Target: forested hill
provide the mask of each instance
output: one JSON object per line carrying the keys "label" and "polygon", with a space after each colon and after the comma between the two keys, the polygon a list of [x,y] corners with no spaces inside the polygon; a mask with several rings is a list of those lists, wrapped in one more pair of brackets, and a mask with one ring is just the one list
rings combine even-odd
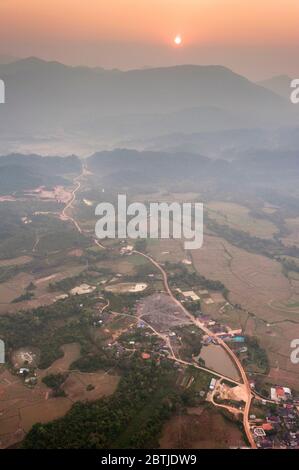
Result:
{"label": "forested hill", "polygon": [[0,157],[0,194],[8,194],[14,192],[37,187],[42,185],[46,186],[50,186],[67,183],[67,176],[80,173],[81,165],[80,160],[75,156],[71,156],[63,158],[59,157],[43,157],[36,155],[30,155],[13,154]]}

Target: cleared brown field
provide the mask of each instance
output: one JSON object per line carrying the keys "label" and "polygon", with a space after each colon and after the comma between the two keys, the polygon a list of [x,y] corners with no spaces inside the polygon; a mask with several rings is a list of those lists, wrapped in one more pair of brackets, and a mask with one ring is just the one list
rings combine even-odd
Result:
{"label": "cleared brown field", "polygon": [[6,448],[22,440],[24,436],[24,425],[21,416],[21,410],[26,408],[29,410],[31,406],[40,403],[45,403],[47,388],[44,384],[39,385],[32,389],[25,386],[21,378],[13,375],[6,369],[3,367],[0,371],[0,448]]}
{"label": "cleared brown field", "polygon": [[20,415],[20,423],[25,433],[29,431],[35,423],[45,423],[54,420],[63,416],[68,412],[72,405],[72,402],[69,398],[60,397],[48,400],[44,400],[38,403],[22,407],[19,411]]}
{"label": "cleared brown field", "polygon": [[162,240],[157,240],[151,239],[153,240],[148,240],[147,247],[147,251],[160,263],[165,263],[166,261],[175,263],[182,262],[186,258],[186,254],[181,241],[172,239]]}
{"label": "cleared brown field", "polygon": [[[233,246],[218,237],[205,235],[203,248],[191,253],[197,271],[209,278],[222,281],[230,291],[229,298],[232,303],[241,305],[245,315],[240,316],[240,326],[245,327],[245,333],[257,336],[261,345],[267,352],[270,362],[271,368],[276,370],[276,378],[278,382],[287,375],[290,380],[287,384],[299,389],[299,373],[298,366],[292,364],[290,360],[290,342],[299,335],[299,312],[295,300],[299,293],[299,283],[291,282],[283,275],[280,263],[262,256],[250,253]],[[229,309],[225,314],[227,323],[230,324]],[[253,314],[252,318],[246,321],[246,312]],[[231,326],[236,326],[236,311],[231,318],[235,320]]]}
{"label": "cleared brown field", "polygon": [[[49,284],[62,280],[62,279],[75,276],[79,274],[84,270],[84,266],[80,265],[68,267],[58,272],[51,273],[41,277],[34,277],[33,275],[26,273],[20,273],[10,280],[0,284],[0,314],[13,313],[22,310],[26,310],[36,308],[43,305],[49,305],[54,302],[57,295],[61,294],[60,290],[54,293],[49,291]],[[32,282],[35,284],[34,297],[33,299],[11,304],[12,301],[26,292],[26,287]]]}
{"label": "cleared brown field", "polygon": [[203,449],[228,448],[232,446],[246,446],[242,434],[236,424],[230,423],[216,410],[203,408],[198,408],[194,409],[189,409],[188,414],[172,417],[164,426],[162,436],[160,440],[160,447],[163,449]]}
{"label": "cleared brown field", "polygon": [[96,264],[100,268],[110,268],[113,273],[117,274],[117,273],[125,275],[133,275],[138,267],[144,265],[149,264],[149,262],[143,258],[137,255],[133,254],[129,256],[121,256],[117,259],[109,260],[104,260]]}
{"label": "cleared brown field", "polygon": [[238,230],[242,230],[248,232],[250,235],[262,238],[272,238],[274,234],[278,231],[276,225],[265,219],[257,219],[251,216],[248,208],[239,204],[228,202],[222,202],[216,201],[208,204],[208,211],[209,217],[215,220],[219,223],[228,225]]}
{"label": "cleared brown field", "polygon": [[12,352],[11,357],[11,364],[12,362],[14,369],[18,369],[25,366],[25,365],[29,365],[31,367],[36,367],[38,363],[40,354],[39,350],[36,348],[24,348],[24,347],[19,349]]}
{"label": "cleared brown field", "polygon": [[[62,397],[50,398],[50,389],[42,382],[42,378],[46,375],[59,373],[68,371],[70,364],[80,356],[80,349],[79,345],[75,343],[63,345],[64,357],[58,360],[50,367],[44,371],[37,371],[38,379],[38,384],[32,388],[27,387],[21,378],[12,374],[4,366],[0,370],[0,448],[6,448],[20,442],[35,423],[39,422],[44,423],[65,415],[76,401],[95,400],[111,394],[116,390],[120,377],[114,374],[109,374],[103,371],[99,371],[94,373],[83,373],[76,371],[70,371],[67,379],[63,385],[63,388],[67,394],[67,397]],[[87,385],[92,385],[93,389],[88,392]]]}
{"label": "cleared brown field", "polygon": [[[110,375],[104,372],[100,371],[92,374],[88,373],[71,372],[62,388],[66,393],[68,397],[62,397],[46,399],[41,402],[26,406],[20,409],[20,416],[22,427],[26,433],[30,430],[33,425],[37,422],[45,423],[63,416],[69,411],[73,403],[78,401],[95,400],[105,396],[111,395],[116,389],[119,381],[119,377],[114,375]],[[87,392],[87,385],[92,385],[94,389]]]}
{"label": "cleared brown field", "polygon": [[[77,371],[71,373],[65,382],[62,387],[70,400],[74,401],[95,400],[103,396],[111,395],[116,389],[120,379],[120,377],[116,375],[112,375],[103,371],[99,371],[95,373],[82,373]],[[88,385],[95,387],[91,390],[87,390]]]}
{"label": "cleared brown field", "polygon": [[[5,310],[7,310],[8,305],[16,298],[25,293],[25,289],[30,282],[34,281],[34,277],[32,275],[25,273],[20,273],[10,280],[0,284],[0,312],[2,311],[1,306],[5,306]],[[11,310],[15,310],[15,306],[10,306]]]}
{"label": "cleared brown field", "polygon": [[29,256],[18,256],[20,257],[4,260],[0,260],[0,267],[13,266],[17,266],[25,264],[30,262],[33,258]]}
{"label": "cleared brown field", "polygon": [[38,375],[41,379],[47,375],[51,374],[55,374],[68,371],[71,364],[75,361],[80,357],[80,343],[71,343],[62,346],[61,348],[64,353],[64,356],[58,359],[47,369],[43,370],[39,370]]}
{"label": "cleared brown field", "polygon": [[[289,280],[283,275],[281,265],[277,262],[261,255],[250,253],[234,246],[222,239],[215,236],[205,235],[203,247],[199,250],[195,250],[191,252],[194,265],[198,272],[209,278],[223,282],[230,292],[230,299],[232,303],[239,304],[246,310],[248,310],[266,321],[276,321],[288,318],[288,312],[281,312],[272,308],[270,303],[277,302],[283,303],[289,301],[292,294],[292,289]],[[291,317],[293,319],[293,313]]]}

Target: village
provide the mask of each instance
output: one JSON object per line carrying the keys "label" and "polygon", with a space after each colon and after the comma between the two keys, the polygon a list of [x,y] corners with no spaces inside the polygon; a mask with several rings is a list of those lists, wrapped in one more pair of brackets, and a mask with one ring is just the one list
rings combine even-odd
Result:
{"label": "village", "polygon": [[[91,335],[94,339],[100,341],[104,352],[112,365],[136,356],[145,362],[150,361],[159,366],[164,362],[171,361],[178,374],[177,385],[193,393],[198,403],[210,403],[220,410],[227,411],[237,423],[244,414],[246,398],[239,374],[234,364],[223,351],[222,342],[226,344],[246,367],[252,396],[249,418],[250,430],[257,448],[299,448],[299,397],[290,388],[280,384],[271,384],[267,395],[261,394],[252,371],[255,359],[251,352],[256,346],[241,328],[232,328],[210,313],[207,308],[216,305],[220,312],[229,311],[232,307],[220,292],[198,286],[188,289],[176,286],[173,290],[179,306],[163,290],[152,289],[162,281],[158,272],[146,273],[146,282],[128,281],[120,273],[92,282],[84,279],[56,298],[56,302],[78,297],[79,307],[83,309],[89,298],[93,300],[92,312],[88,318]],[[13,365],[16,374],[22,379],[26,387],[35,388],[40,380],[40,372],[37,367],[37,352],[33,349],[29,348],[14,352]],[[123,244],[119,252],[124,256],[132,256],[134,251],[133,246]],[[190,315],[201,324],[203,330],[190,320]],[[179,305],[183,306],[191,314],[187,316]],[[204,380],[197,377],[199,371],[203,374]],[[115,305],[116,297],[120,303],[117,309]],[[127,296],[132,296],[130,303]]]}

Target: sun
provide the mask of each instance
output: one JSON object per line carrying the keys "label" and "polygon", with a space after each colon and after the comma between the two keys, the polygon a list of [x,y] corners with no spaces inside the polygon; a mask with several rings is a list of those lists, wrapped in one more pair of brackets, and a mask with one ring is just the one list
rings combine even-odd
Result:
{"label": "sun", "polygon": [[179,46],[182,45],[182,37],[179,35],[177,35],[174,39],[174,41],[175,45]]}

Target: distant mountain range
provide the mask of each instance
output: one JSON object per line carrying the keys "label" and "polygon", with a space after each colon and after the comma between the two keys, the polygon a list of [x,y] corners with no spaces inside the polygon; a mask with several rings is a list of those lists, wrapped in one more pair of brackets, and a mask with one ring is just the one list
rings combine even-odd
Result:
{"label": "distant mountain range", "polygon": [[64,158],[54,157],[43,157],[36,155],[27,155],[14,154],[0,157],[0,194],[10,194],[14,192],[38,187],[44,185],[49,186],[68,183],[66,177],[72,174],[79,174],[81,168],[81,164],[78,158],[74,156]]}
{"label": "distant mountain range", "polygon": [[269,128],[298,124],[298,111],[288,100],[259,84],[254,83],[222,66],[195,66],[191,65],[127,71],[107,70],[99,68],[71,67],[55,62],[47,62],[34,58],[30,58],[0,65],[0,76],[6,83],[6,104],[0,108],[1,144],[0,151],[3,150],[3,142],[16,144],[34,141],[67,141],[75,147],[70,149],[76,154],[76,142],[86,142],[88,147],[99,148],[103,142],[110,147],[125,139],[147,138],[178,132],[188,133],[195,132],[204,132],[243,128]]}
{"label": "distant mountain range", "polygon": [[290,99],[291,91],[290,85],[291,85],[292,78],[286,75],[279,75],[281,76],[276,76],[266,80],[258,82],[258,84],[266,88],[280,96],[287,99]]}
{"label": "distant mountain range", "polygon": [[[279,151],[257,150],[244,152],[243,157],[230,162],[223,159],[210,159],[202,155],[183,151],[178,152],[144,151],[139,151],[128,149],[116,149],[112,151],[97,152],[86,159],[85,164],[90,171],[95,186],[107,188],[113,188],[114,192],[131,192],[136,190],[144,194],[148,191],[159,191],[170,190],[176,192],[184,191],[204,194],[213,197],[218,194],[227,196],[255,198],[267,196],[267,200],[274,203],[278,199],[287,198],[288,202],[293,197],[295,206],[298,207],[299,155],[297,151]],[[42,157],[38,155],[30,155],[12,154],[0,157],[0,195],[7,194],[43,185],[50,186],[61,184],[70,184],[74,175],[80,174],[81,169],[81,162],[77,156],[61,157]]]}
{"label": "distant mountain range", "polygon": [[210,158],[222,158],[228,160],[234,160],[246,157],[248,153],[254,150],[258,152],[265,151],[297,151],[299,147],[299,127],[283,127],[276,129],[270,129],[248,128],[245,127],[239,128],[214,131],[192,132],[187,133],[179,132],[163,135],[159,135],[152,138],[137,139],[121,142],[121,148],[154,151],[173,152],[184,152],[200,154]]}
{"label": "distant mountain range", "polygon": [[241,159],[230,162],[223,160],[210,159],[201,155],[184,152],[160,152],[140,151],[125,149],[118,149],[111,151],[98,152],[87,159],[88,168],[94,173],[95,182],[103,186],[117,188],[121,190],[138,188],[144,192],[148,190],[157,190],[170,189],[174,191],[185,191],[208,192],[214,194],[220,191],[228,193],[243,194],[249,193],[257,196],[258,192],[263,193],[268,190],[289,194],[295,194],[299,177],[298,152],[286,152],[262,150],[249,152]]}

